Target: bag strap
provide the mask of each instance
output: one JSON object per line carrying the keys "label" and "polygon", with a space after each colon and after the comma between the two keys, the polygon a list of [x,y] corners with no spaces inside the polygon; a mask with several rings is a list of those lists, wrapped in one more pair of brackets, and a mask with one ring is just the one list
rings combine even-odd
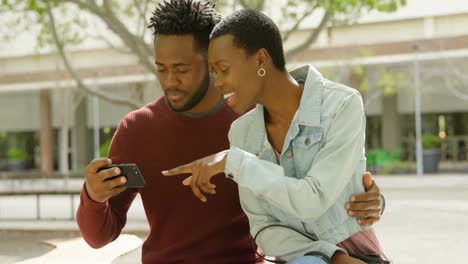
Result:
{"label": "bag strap", "polygon": [[[313,234],[311,234],[305,233],[296,229],[292,227],[281,224],[273,224],[264,227],[259,230],[255,235],[253,239],[254,241],[256,255],[263,260],[274,263],[283,264],[287,263],[285,262],[287,261],[279,260],[274,260],[266,259],[265,256],[260,255],[256,249],[257,242],[256,244],[256,242],[258,237],[261,232],[268,228],[273,227],[281,227],[289,229],[294,231],[313,241],[318,241],[318,238]],[[320,258],[326,262],[327,264],[331,264],[331,260],[328,256],[321,252],[316,251],[313,251],[306,253],[305,256],[316,256]]]}

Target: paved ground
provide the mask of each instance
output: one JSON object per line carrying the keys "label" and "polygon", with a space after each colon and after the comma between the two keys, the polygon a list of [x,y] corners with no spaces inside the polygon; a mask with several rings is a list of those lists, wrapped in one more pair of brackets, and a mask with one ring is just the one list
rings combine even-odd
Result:
{"label": "paved ground", "polygon": [[120,237],[121,241],[117,241],[103,249],[95,250],[85,245],[77,231],[38,231],[0,230],[0,263],[5,264],[15,263],[24,264],[40,264],[83,263],[89,264],[92,263],[100,264],[111,263],[117,264],[136,263],[140,263],[141,253],[141,243],[146,236],[146,232],[132,232]]}
{"label": "paved ground", "polygon": [[[410,176],[392,176],[378,177],[377,180],[387,198],[387,208],[383,220],[376,225],[377,233],[385,250],[394,263],[400,264],[463,263],[462,259],[468,258],[468,196],[468,175],[461,175],[453,176],[447,175],[418,177]],[[22,203],[22,211],[26,213],[31,210],[34,204],[27,201],[0,200],[0,263],[14,263],[43,255],[55,249],[42,242],[52,239],[70,240],[79,236],[74,222],[66,221],[8,221],[8,212],[15,207],[14,203]],[[136,204],[129,219],[129,226],[124,233],[135,234],[143,240],[146,235],[147,225],[142,216],[141,205]],[[120,257],[112,262],[117,264],[140,263],[141,247],[130,253]],[[57,216],[60,209],[59,202],[54,202],[54,209],[46,209],[43,215],[52,214]],[[65,219],[69,214],[69,209],[62,209]],[[22,215],[17,213],[16,218]],[[69,203],[65,201],[62,206]]]}
{"label": "paved ground", "polygon": [[460,177],[434,177],[419,179],[414,177],[409,179],[404,177],[386,178],[379,178],[380,182],[388,199],[388,209],[383,219],[376,226],[379,237],[385,250],[395,263],[409,264],[424,263],[428,264],[451,263],[468,263],[462,259],[468,259],[468,175]]}

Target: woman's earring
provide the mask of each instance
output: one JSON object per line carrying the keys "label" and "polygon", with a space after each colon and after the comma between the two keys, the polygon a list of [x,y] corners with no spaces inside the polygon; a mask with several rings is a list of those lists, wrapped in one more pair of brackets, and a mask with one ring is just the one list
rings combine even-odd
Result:
{"label": "woman's earring", "polygon": [[262,77],[266,75],[266,70],[264,68],[260,68],[257,73],[258,73],[258,75]]}

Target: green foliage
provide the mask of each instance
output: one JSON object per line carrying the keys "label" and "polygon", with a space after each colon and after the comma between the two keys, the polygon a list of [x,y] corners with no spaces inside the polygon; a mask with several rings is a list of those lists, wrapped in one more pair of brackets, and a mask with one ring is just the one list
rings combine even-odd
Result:
{"label": "green foliage", "polygon": [[212,2],[215,2],[215,7],[218,12],[223,13],[229,12],[229,0],[219,0],[215,1]]}
{"label": "green foliage", "polygon": [[60,21],[56,21],[56,26],[60,39],[64,45],[77,45],[82,43],[85,37],[83,33],[87,27],[87,20],[82,12],[77,12],[80,10],[66,1],[52,0],[45,1],[37,0],[29,0],[25,1],[17,0],[2,0],[0,7],[1,10],[9,10],[9,20],[7,24],[11,25],[9,31],[5,33],[3,37],[7,39],[11,39],[16,36],[8,36],[9,32],[15,32],[16,35],[18,32],[28,32],[36,35],[37,44],[37,49],[55,45],[50,27],[50,21],[47,12],[47,5],[49,3],[54,13],[59,13]]}
{"label": "green foliage", "polygon": [[355,87],[357,88],[359,92],[364,93],[368,91],[369,87],[369,83],[368,79],[367,72],[364,66],[360,65],[359,65],[354,68],[354,73],[358,79],[359,81],[359,87]]}
{"label": "green foliage", "polygon": [[413,173],[415,170],[415,164],[412,162],[411,162],[392,161],[387,163],[379,168],[379,174],[387,175],[392,174],[402,174]]}
{"label": "green foliage", "polygon": [[390,162],[397,162],[401,161],[402,149],[398,148],[392,152],[387,151],[382,149],[371,151],[367,154],[367,165],[370,166],[382,166]]}
{"label": "green foliage", "polygon": [[100,147],[100,157],[107,157],[111,142],[111,139],[109,139],[105,141]]}
{"label": "green foliage", "polygon": [[330,0],[309,0],[305,1],[313,3],[316,2],[327,10],[334,13],[333,25],[350,24],[354,23],[357,18],[370,11],[375,10],[388,13],[396,11],[400,7],[406,5],[406,0]]}
{"label": "green foliage", "polygon": [[[277,22],[284,31],[289,31],[284,26],[288,27],[296,21],[307,15],[311,15],[316,10],[325,10],[333,13],[332,25],[351,24],[363,14],[373,10],[376,10],[380,12],[394,12],[400,7],[406,5],[406,0],[287,0],[285,4],[280,7],[282,16]],[[239,6],[244,6],[261,11],[268,6],[268,0],[233,0],[243,4]],[[227,2],[226,0],[218,0],[224,7]]]}
{"label": "green foliage", "polygon": [[331,10],[339,12],[343,12],[352,11],[357,9],[366,10],[371,10],[375,9],[381,12],[392,12],[396,11],[398,7],[406,5],[406,0],[330,0],[308,0],[305,2],[319,2],[321,5],[326,7]]}
{"label": "green foliage", "polygon": [[[87,5],[79,6],[70,1],[64,0],[0,0],[0,10],[8,10],[10,14],[17,14],[11,18],[12,32],[23,32],[33,26],[38,28],[36,33],[39,48],[55,45],[50,30],[47,8],[48,3],[52,6],[53,12],[57,14],[56,25],[60,41],[67,45],[77,45],[83,42],[86,37],[87,30],[90,26],[87,21],[92,20],[99,22],[107,21],[106,15],[115,14],[123,24],[129,25],[128,21],[135,21],[142,17],[142,11],[147,15],[148,7],[150,11],[155,5],[154,1],[148,0],[137,1],[119,0],[111,1],[112,13],[108,11],[101,1],[82,1]],[[382,12],[394,12],[397,8],[406,4],[406,0],[288,0],[281,8],[281,18],[277,21],[280,27],[287,31],[282,25],[291,26],[305,15],[314,15],[316,10],[325,10],[330,11],[334,14],[333,18],[334,24],[350,21],[364,13],[374,10]],[[229,7],[236,3],[239,8],[241,3],[249,7],[261,10],[268,6],[269,0],[216,0],[217,8],[227,13],[232,11]],[[138,37],[137,33],[141,31],[141,23],[134,23],[135,28],[128,28],[134,37]],[[103,14],[97,16],[91,8],[97,7]],[[16,36],[4,36],[5,40]]]}
{"label": "green foliage", "polygon": [[398,87],[402,85],[408,79],[406,74],[402,72],[392,71],[387,71],[383,72],[378,81],[378,87],[382,89],[384,97],[385,96],[391,96],[397,93],[398,91]]}
{"label": "green foliage", "polygon": [[423,149],[427,149],[425,150],[432,149],[436,149],[440,147],[441,139],[437,136],[429,134],[423,134],[421,137],[422,145]]}
{"label": "green foliage", "polygon": [[[380,75],[378,76],[377,85],[376,85],[380,90],[384,96],[391,96],[397,94],[399,89],[408,85],[409,81],[409,75],[405,72],[394,69],[385,69],[384,71],[380,71]],[[358,78],[359,82],[359,87],[355,87],[362,93],[368,92],[370,86],[369,81],[368,71],[363,65],[358,65],[353,68],[354,75]]]}
{"label": "green foliage", "polygon": [[75,168],[72,172],[72,175],[81,176],[85,174],[86,168],[84,167],[77,167],[79,168]]}
{"label": "green foliage", "polygon": [[13,147],[9,149],[7,154],[8,160],[13,161],[25,161],[28,157],[27,153],[23,150],[15,147]]}
{"label": "green foliage", "polygon": [[367,167],[372,173],[379,174],[395,174],[408,173],[414,171],[414,164],[410,162],[402,162],[402,148],[398,148],[391,152],[382,149],[371,151],[367,153]]}

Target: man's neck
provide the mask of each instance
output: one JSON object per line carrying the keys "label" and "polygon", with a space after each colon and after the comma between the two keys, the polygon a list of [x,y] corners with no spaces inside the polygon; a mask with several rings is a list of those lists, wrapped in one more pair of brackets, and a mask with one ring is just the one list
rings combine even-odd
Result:
{"label": "man's neck", "polygon": [[189,112],[179,112],[178,114],[182,115],[186,117],[193,118],[201,118],[209,116],[216,113],[222,109],[225,105],[225,99],[222,97],[221,97],[217,104],[212,108],[205,112],[199,112],[195,113]]}
{"label": "man's neck", "polygon": [[188,117],[197,118],[206,116],[212,114],[216,112],[224,106],[224,99],[219,89],[216,89],[213,85],[213,83],[211,83],[205,95],[201,101],[194,107],[188,111],[179,113]]}

